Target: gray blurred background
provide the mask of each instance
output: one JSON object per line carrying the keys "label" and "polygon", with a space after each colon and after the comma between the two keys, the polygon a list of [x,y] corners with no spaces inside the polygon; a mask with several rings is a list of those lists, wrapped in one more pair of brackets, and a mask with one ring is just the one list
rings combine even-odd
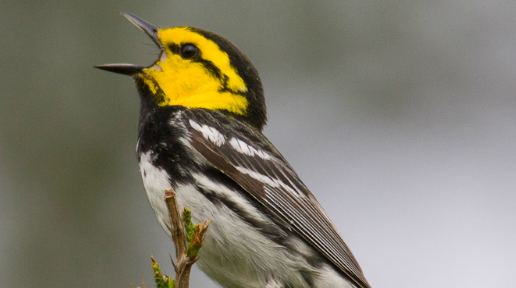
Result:
{"label": "gray blurred background", "polygon": [[[193,25],[220,33],[235,42],[254,62],[264,81],[270,120],[266,132],[320,200],[357,257],[373,287],[516,287],[516,1],[397,1],[163,1],[30,1],[0,0],[0,287],[133,287],[142,283],[152,284],[149,256],[154,255],[167,269],[172,246],[158,224],[143,191],[134,152],[139,101],[131,79],[92,69],[93,65],[108,62],[150,63],[159,54],[149,39],[120,16],[119,11],[129,11],[159,25]],[[217,287],[199,272],[195,272],[192,287]]]}

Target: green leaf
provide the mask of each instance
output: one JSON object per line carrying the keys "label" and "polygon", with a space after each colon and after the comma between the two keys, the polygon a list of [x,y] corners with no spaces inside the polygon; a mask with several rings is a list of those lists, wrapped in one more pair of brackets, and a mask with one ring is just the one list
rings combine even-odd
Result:
{"label": "green leaf", "polygon": [[175,282],[172,278],[167,275],[162,273],[161,270],[159,263],[153,258],[151,256],[151,266],[153,271],[156,288],[174,288],[175,284]]}
{"label": "green leaf", "polygon": [[191,214],[191,210],[187,208],[184,208],[182,216],[186,234],[188,245],[189,246],[192,240],[193,234],[194,234],[195,226],[192,221]]}

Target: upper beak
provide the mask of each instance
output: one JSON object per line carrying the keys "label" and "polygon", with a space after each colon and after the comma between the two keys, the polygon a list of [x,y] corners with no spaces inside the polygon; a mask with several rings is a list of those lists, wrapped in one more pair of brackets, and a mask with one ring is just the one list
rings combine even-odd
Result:
{"label": "upper beak", "polygon": [[157,36],[157,32],[158,28],[154,25],[136,16],[129,13],[121,13],[127,20],[137,27],[145,32],[153,41],[158,47],[161,47],[160,43]]}
{"label": "upper beak", "polygon": [[[140,29],[145,32],[158,47],[161,47],[157,36],[157,32],[158,28],[154,25],[136,16],[129,13],[121,13],[127,20]],[[132,64],[122,63],[115,63],[111,64],[106,64],[93,66],[96,68],[116,73],[127,75],[134,75],[140,72],[146,67]]]}

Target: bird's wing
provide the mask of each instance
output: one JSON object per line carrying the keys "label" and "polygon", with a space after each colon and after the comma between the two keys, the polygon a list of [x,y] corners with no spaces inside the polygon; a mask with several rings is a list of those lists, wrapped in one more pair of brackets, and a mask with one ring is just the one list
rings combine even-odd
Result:
{"label": "bird's wing", "polygon": [[235,121],[221,121],[221,117],[216,117],[204,111],[191,111],[184,111],[190,114],[186,119],[190,119],[187,124],[190,136],[191,146],[199,153],[213,166],[222,172],[234,181],[253,198],[262,205],[264,210],[279,224],[295,232],[301,238],[318,251],[330,262],[339,269],[359,287],[364,288],[369,286],[356,260],[315,198],[299,178],[283,157],[261,133],[246,125]]}

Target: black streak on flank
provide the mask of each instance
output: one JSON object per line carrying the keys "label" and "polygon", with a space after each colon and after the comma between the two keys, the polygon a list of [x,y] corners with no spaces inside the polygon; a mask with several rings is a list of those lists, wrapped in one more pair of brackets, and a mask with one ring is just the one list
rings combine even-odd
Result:
{"label": "black streak on flank", "polygon": [[[197,190],[203,194],[206,198],[216,205],[225,206],[235,213],[236,215],[250,226],[255,228],[261,233],[268,238],[275,242],[276,244],[284,246],[287,241],[288,237],[287,233],[278,228],[272,221],[266,221],[257,218],[253,215],[251,211],[246,211],[244,207],[241,207],[238,203],[231,201],[231,199],[207,190],[201,187],[197,186]],[[241,192],[240,195],[247,199],[252,206],[255,202],[248,198],[245,192]],[[224,181],[224,185],[227,185],[226,181]]]}

